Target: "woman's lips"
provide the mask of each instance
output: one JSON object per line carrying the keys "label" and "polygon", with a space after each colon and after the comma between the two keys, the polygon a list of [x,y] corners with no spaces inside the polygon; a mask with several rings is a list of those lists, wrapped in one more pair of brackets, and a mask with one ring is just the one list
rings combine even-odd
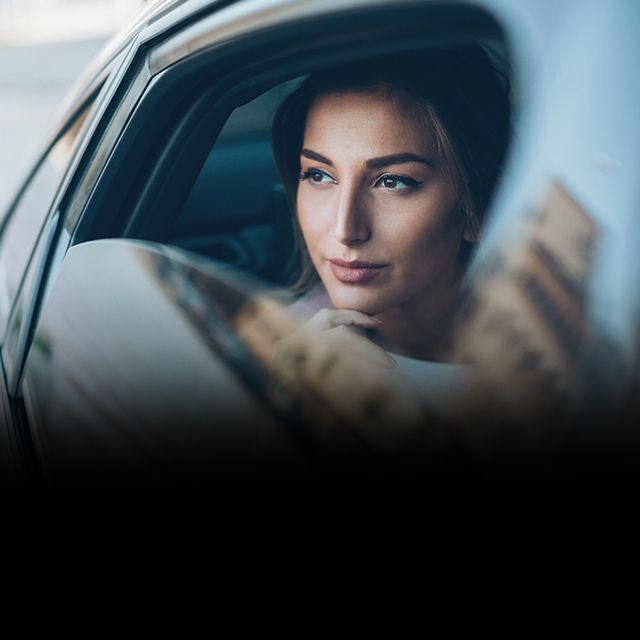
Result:
{"label": "woman's lips", "polygon": [[353,261],[349,262],[337,259],[333,259],[329,261],[330,268],[334,276],[339,280],[346,283],[361,283],[370,279],[382,271],[388,265],[382,264],[378,264],[361,261]]}

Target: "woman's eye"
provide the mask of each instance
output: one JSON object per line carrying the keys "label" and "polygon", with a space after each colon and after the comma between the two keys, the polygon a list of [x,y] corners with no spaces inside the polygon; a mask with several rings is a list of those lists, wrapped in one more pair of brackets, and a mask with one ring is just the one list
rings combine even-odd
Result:
{"label": "woman's eye", "polygon": [[385,175],[378,180],[375,186],[379,186],[391,190],[398,190],[404,188],[414,188],[423,183],[416,180],[405,176],[389,175]]}
{"label": "woman's eye", "polygon": [[335,183],[335,180],[328,174],[324,172],[319,170],[312,169],[302,173],[300,177],[301,181],[307,180],[315,184],[330,183]]}

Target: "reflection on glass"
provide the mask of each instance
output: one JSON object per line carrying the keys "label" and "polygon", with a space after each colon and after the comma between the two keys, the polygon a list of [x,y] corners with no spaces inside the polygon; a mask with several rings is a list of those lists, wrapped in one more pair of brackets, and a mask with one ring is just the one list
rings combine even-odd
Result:
{"label": "reflection on glass", "polygon": [[[232,268],[189,253],[153,244],[107,239],[78,245],[69,251],[45,305],[27,361],[22,391],[40,460],[52,484],[180,484],[230,482],[322,482],[328,479],[422,480],[441,473],[451,477],[494,465],[536,463],[555,453],[575,459],[578,432],[539,419],[528,425],[533,409],[519,396],[521,412],[514,413],[512,400],[520,381],[535,399],[534,410],[546,412],[552,388],[531,367],[532,357],[512,359],[523,344],[511,340],[512,332],[500,332],[504,345],[491,344],[490,353],[477,353],[470,385],[448,410],[407,384],[401,368],[384,371],[340,348],[317,355],[318,342],[297,340],[298,352],[286,368],[273,367],[274,346],[301,330],[290,296]],[[483,349],[495,324],[483,322],[489,309],[482,302],[499,287],[481,288],[461,327],[459,347]],[[512,311],[522,313],[521,322],[541,320],[526,304],[517,304]],[[519,253],[546,278],[548,264],[528,260],[538,255]],[[547,335],[541,325],[531,325],[530,344]],[[572,203],[556,192],[549,203],[554,206]],[[577,289],[557,298],[559,306],[570,300]],[[607,442],[599,435],[592,440],[599,449]],[[557,248],[555,235],[545,246],[551,251]],[[497,367],[511,378],[493,378]],[[500,321],[507,324],[513,316],[505,310]],[[563,445],[552,435],[559,433],[566,438]],[[542,228],[536,238],[541,242],[547,238]],[[581,382],[576,371],[568,379]],[[577,427],[586,424],[575,415]],[[517,299],[507,291],[507,301]]]}
{"label": "reflection on glass", "polygon": [[43,160],[19,201],[0,238],[0,330],[4,330],[9,313],[25,270],[62,177],[71,157],[75,142],[90,107],[87,107],[70,128],[56,143]]}

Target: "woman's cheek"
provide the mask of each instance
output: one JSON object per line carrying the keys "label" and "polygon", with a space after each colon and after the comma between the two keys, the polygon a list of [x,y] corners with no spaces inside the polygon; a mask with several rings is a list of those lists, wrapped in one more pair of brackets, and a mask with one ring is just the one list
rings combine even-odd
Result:
{"label": "woman's cheek", "polygon": [[330,232],[326,204],[321,198],[310,196],[298,201],[298,218],[301,229],[308,246],[309,250],[312,250],[312,244],[316,243],[320,236],[325,235]]}

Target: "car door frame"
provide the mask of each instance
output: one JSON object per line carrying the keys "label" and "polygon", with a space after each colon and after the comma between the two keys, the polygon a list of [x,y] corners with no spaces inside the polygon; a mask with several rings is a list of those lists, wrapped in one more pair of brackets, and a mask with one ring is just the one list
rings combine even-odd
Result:
{"label": "car door frame", "polygon": [[[168,188],[181,182],[184,199],[208,150],[232,109],[277,83],[290,79],[309,69],[340,61],[347,49],[355,59],[386,51],[381,41],[366,45],[397,5],[384,1],[355,0],[348,11],[332,0],[330,8],[318,1],[307,4],[303,13],[296,13],[297,2],[261,4],[251,0],[237,3],[213,3],[201,9],[210,12],[195,22],[193,14],[177,25],[169,14],[143,29],[116,58],[91,116],[91,121],[46,221],[59,214],[60,219],[48,241],[37,249],[46,256],[34,291],[19,294],[32,296],[31,318],[25,318],[26,330],[17,352],[11,355],[11,370],[6,378],[15,429],[28,430],[24,418],[20,382],[47,287],[59,269],[66,249],[74,244],[117,234],[127,237],[140,237],[149,232],[149,216],[155,205],[164,201],[166,213]],[[444,5],[408,0],[401,2],[409,13],[400,21],[407,25],[417,22],[413,15],[440,16],[445,23],[451,14],[452,35],[464,38],[490,34],[505,36],[504,26],[479,3],[454,2]],[[142,180],[130,179],[130,201],[120,200],[125,212],[113,230],[103,227],[101,213],[112,207],[119,180],[140,160],[141,150],[158,127],[148,121],[162,100],[173,95],[173,111],[166,117],[161,145],[162,151]],[[442,22],[433,21],[431,33],[415,32],[415,46],[426,41],[442,43]],[[283,37],[298,45],[269,58],[256,55],[271,48]],[[334,32],[322,40],[326,25],[346,16],[353,21],[344,23],[338,43]],[[211,59],[226,67],[218,82],[203,89],[203,83],[210,82]],[[386,50],[406,49],[409,45],[405,39],[388,41]],[[181,100],[177,88],[192,88],[186,100]],[[20,455],[23,460],[32,458],[27,442]],[[264,20],[261,29],[253,31],[258,20]],[[305,26],[307,38],[301,38],[301,25]],[[456,17],[466,11],[464,21]],[[69,235],[61,240],[64,229]],[[333,45],[330,52],[321,49]],[[60,242],[67,246],[58,251]]]}

